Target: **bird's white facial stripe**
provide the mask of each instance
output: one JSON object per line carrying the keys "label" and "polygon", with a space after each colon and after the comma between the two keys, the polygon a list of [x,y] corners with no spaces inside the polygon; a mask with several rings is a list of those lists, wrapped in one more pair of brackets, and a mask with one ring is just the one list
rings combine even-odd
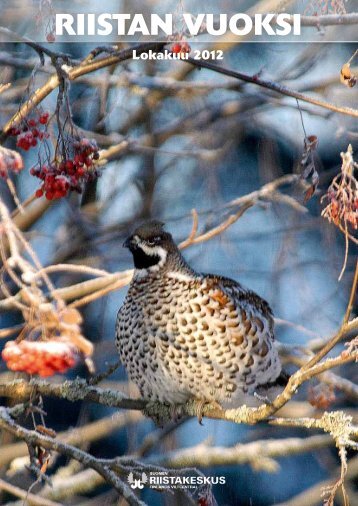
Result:
{"label": "bird's white facial stripe", "polygon": [[149,273],[156,272],[165,264],[167,257],[167,251],[163,247],[159,246],[149,246],[142,240],[138,236],[134,236],[133,239],[141,250],[148,256],[152,256],[159,257],[160,261],[151,266],[144,269],[136,269],[135,277],[138,279],[145,277]]}
{"label": "bird's white facial stripe", "polygon": [[167,252],[165,249],[160,246],[147,246],[146,244],[142,243],[141,242],[140,247],[144,252],[146,255],[151,256],[156,256],[160,258],[159,265],[163,265],[165,261],[167,256]]}

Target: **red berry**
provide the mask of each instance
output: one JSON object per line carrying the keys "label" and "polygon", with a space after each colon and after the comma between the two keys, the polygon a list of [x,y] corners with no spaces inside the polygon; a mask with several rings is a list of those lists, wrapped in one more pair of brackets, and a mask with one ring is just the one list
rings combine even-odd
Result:
{"label": "red berry", "polygon": [[8,134],[10,136],[16,136],[20,134],[20,130],[18,128],[14,127],[13,127],[9,129]]}
{"label": "red berry", "polygon": [[47,124],[49,116],[49,113],[47,112],[40,114],[39,120],[40,124],[45,125]]}
{"label": "red berry", "polygon": [[43,191],[40,187],[40,189],[36,190],[35,195],[38,199],[39,198],[43,196]]}
{"label": "red berry", "polygon": [[83,165],[82,160],[81,162],[81,158],[79,154],[76,154],[74,157],[74,165],[78,166]]}
{"label": "red berry", "polygon": [[28,141],[27,141],[24,139],[17,141],[17,146],[26,151],[28,151],[30,147]]}
{"label": "red berry", "polygon": [[171,48],[171,52],[173,52],[175,54],[179,54],[181,51],[182,47],[180,43],[176,43],[172,44]]}
{"label": "red berry", "polygon": [[19,134],[17,138],[17,146],[27,151],[32,147],[36,146],[37,145],[37,141],[35,137],[33,135],[31,131],[26,131],[26,132]]}
{"label": "red berry", "polygon": [[74,164],[72,160],[66,160],[65,164],[66,170],[70,171],[74,169]]}

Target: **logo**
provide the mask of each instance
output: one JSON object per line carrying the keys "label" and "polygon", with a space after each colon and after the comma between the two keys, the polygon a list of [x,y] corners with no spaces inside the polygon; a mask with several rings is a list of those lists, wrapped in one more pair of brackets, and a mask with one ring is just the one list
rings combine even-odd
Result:
{"label": "logo", "polygon": [[133,475],[133,472],[130,472],[128,476],[128,481],[132,489],[143,489],[145,484],[148,482],[148,478],[146,474],[146,473],[143,472],[141,478],[139,479],[135,479]]}
{"label": "logo", "polygon": [[143,472],[140,474],[136,472],[136,476],[141,476],[140,478],[136,478],[133,472],[130,472],[127,479],[132,489],[143,489],[145,486],[150,488],[161,489],[196,489],[203,486],[221,485],[225,485],[226,481],[224,476],[205,476],[200,473],[192,476],[178,476],[167,471],[161,471],[155,472],[151,471],[148,473]]}

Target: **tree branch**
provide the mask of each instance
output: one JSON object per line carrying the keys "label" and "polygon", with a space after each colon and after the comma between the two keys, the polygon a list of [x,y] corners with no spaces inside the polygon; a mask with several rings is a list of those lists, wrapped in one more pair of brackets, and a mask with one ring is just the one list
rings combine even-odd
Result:
{"label": "tree branch", "polygon": [[88,453],[74,447],[38,433],[38,432],[26,429],[17,424],[10,415],[8,409],[0,406],[0,427],[15,436],[26,441],[31,446],[39,446],[48,450],[53,451],[74,459],[91,468],[97,472],[123,496],[128,502],[130,506],[146,506],[143,502],[139,500],[129,487],[120,479],[116,475],[111,469],[101,463],[94,457]]}
{"label": "tree branch", "polygon": [[305,102],[336,112],[354,117],[358,117],[358,110],[352,108],[340,106],[307,96],[302,93],[292,90],[281,84],[271,81],[262,80],[259,76],[250,76],[246,74],[221,67],[217,66],[217,65],[204,60],[197,60],[191,57],[189,57],[186,61],[196,67],[208,69],[243,81],[249,83],[254,84],[273,91],[286,96],[292,97],[298,100]]}

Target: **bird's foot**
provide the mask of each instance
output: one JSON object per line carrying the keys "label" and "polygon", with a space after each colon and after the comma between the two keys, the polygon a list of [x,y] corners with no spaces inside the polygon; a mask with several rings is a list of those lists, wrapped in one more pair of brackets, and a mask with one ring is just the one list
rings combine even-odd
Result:
{"label": "bird's foot", "polygon": [[157,401],[149,401],[146,406],[145,410],[143,411],[145,415],[149,417],[154,421],[157,426],[162,427],[166,424],[170,422],[177,422],[187,415],[184,408],[185,404],[164,404]]}
{"label": "bird's foot", "polygon": [[199,424],[203,426],[202,419],[206,412],[212,409],[217,409],[222,410],[222,406],[217,402],[215,401],[211,401],[200,399],[193,399],[192,404],[192,409],[193,407],[194,414],[198,419]]}
{"label": "bird's foot", "polygon": [[144,415],[152,419],[158,427],[162,427],[169,422],[173,421],[177,422],[183,418],[191,415],[197,417],[200,425],[203,425],[202,420],[206,413],[211,410],[222,410],[222,406],[218,402],[199,399],[192,399],[186,403],[180,404],[164,404],[157,401],[148,401],[146,407],[143,411]]}

